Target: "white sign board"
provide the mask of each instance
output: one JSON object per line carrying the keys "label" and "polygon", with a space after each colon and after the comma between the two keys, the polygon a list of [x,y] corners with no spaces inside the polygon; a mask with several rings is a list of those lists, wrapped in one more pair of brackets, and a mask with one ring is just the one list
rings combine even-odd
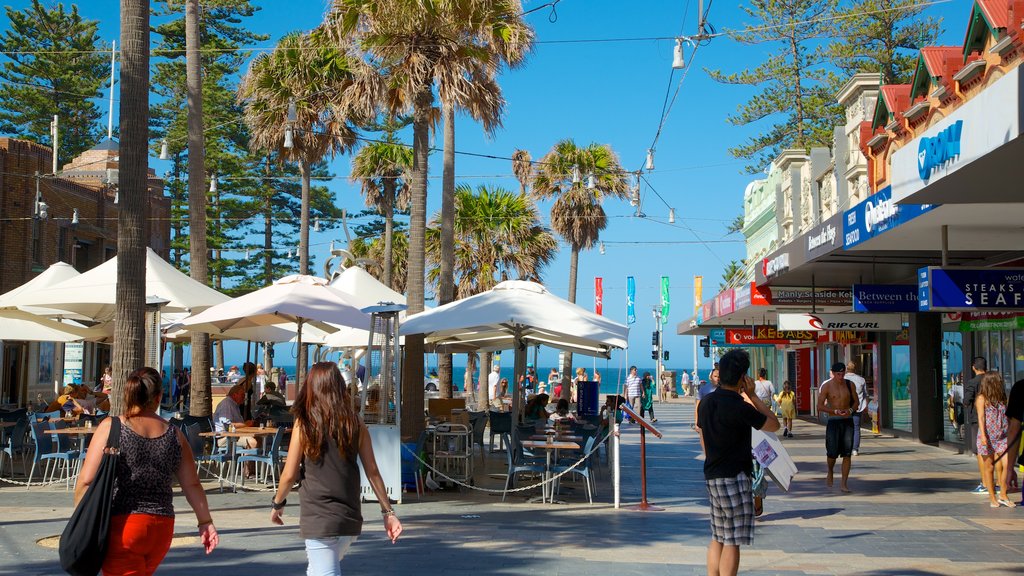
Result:
{"label": "white sign board", "polygon": [[1019,68],[1015,68],[1001,78],[894,153],[892,157],[892,200],[898,203],[925,187],[956,171],[1016,138],[1020,135],[1021,79]]}
{"label": "white sign board", "polygon": [[783,314],[778,315],[778,329],[804,331],[808,330],[821,331],[900,331],[902,327],[902,320],[900,314],[819,314],[801,313]]}

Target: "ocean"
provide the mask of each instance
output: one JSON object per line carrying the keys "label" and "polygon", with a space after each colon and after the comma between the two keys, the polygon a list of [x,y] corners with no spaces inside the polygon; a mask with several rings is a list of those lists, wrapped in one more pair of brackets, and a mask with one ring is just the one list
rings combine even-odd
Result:
{"label": "ocean", "polygon": [[[627,367],[623,367],[620,375],[619,367],[604,367],[598,366],[597,370],[601,375],[601,381],[600,394],[611,394],[621,390],[627,373]],[[453,371],[453,381],[459,390],[462,390],[465,373],[465,366],[454,366]],[[536,370],[539,378],[545,381],[553,366],[541,366]],[[285,370],[290,380],[294,379],[296,370],[294,365],[276,366]],[[652,366],[638,366],[638,374],[642,376],[646,372],[650,372],[653,377],[656,369]],[[666,367],[665,370],[674,370],[676,374],[676,383],[677,391],[681,392],[678,382],[683,368]],[[512,382],[512,367],[503,367],[500,372],[501,376],[507,378]],[[585,367],[589,376],[593,374],[593,362],[575,365]],[[436,365],[430,365],[425,373],[429,374],[430,370],[436,370]],[[706,374],[702,371],[701,376],[706,378]]]}

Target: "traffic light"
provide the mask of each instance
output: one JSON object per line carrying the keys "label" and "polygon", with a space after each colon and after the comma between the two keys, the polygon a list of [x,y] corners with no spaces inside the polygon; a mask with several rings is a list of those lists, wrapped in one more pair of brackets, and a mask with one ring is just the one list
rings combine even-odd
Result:
{"label": "traffic light", "polygon": [[658,358],[659,336],[659,331],[653,331],[652,336],[652,359],[657,360]]}
{"label": "traffic light", "polygon": [[664,350],[663,353],[663,361],[669,361],[670,357],[669,351],[668,350]]}
{"label": "traffic light", "polygon": [[703,353],[706,358],[710,357],[710,348],[706,346],[703,349]]}
{"label": "traffic light", "polygon": [[710,345],[710,339],[709,337],[705,337],[700,339],[698,343],[700,347],[708,348]]}
{"label": "traffic light", "polygon": [[657,360],[658,358],[658,353],[656,349],[655,349],[653,350],[652,351],[652,359]]}

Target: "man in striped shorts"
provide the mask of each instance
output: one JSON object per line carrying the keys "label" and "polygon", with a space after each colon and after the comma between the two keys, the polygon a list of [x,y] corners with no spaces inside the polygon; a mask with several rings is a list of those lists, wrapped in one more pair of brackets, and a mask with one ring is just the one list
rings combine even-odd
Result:
{"label": "man in striped shorts", "polygon": [[757,397],[753,380],[746,374],[750,365],[749,355],[744,350],[736,349],[724,354],[719,363],[719,388],[700,402],[698,418],[702,432],[705,452],[704,472],[710,503],[712,536],[707,555],[707,574],[716,576],[737,574],[740,556],[739,546],[753,544],[754,510],[751,478],[753,471],[751,448],[752,427],[771,433],[781,428],[779,421],[773,412]]}

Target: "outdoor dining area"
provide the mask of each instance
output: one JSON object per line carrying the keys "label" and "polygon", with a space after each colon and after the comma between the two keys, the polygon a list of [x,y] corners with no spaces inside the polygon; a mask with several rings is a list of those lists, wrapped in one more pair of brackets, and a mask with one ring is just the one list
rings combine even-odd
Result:
{"label": "outdoor dining area", "polygon": [[[399,502],[407,493],[423,497],[424,491],[493,494],[507,501],[521,497],[546,502],[558,501],[567,484],[581,482],[579,493],[591,501],[596,489],[598,450],[608,436],[598,414],[580,412],[564,420],[524,415],[525,391],[514,381],[507,411],[474,410],[461,399],[431,399],[423,406],[425,429],[415,442],[402,443],[399,426],[404,405],[400,393],[402,346],[407,334],[423,334],[427,353],[475,353],[513,350],[515,374],[526,373],[526,349],[541,346],[607,359],[612,349],[626,347],[626,327],[552,295],[539,283],[508,280],[483,293],[406,317],[404,296],[387,288],[359,267],[341,268],[329,278],[295,275],[235,299],[194,281],[148,250],[146,264],[146,292],[159,330],[147,335],[148,357],[158,366],[165,341],[187,340],[192,332],[206,332],[214,338],[317,345],[320,359],[337,354],[366,370],[351,387],[359,413],[369,428],[379,466],[390,497]],[[106,414],[94,404],[88,411],[45,401],[41,403],[26,402],[0,414],[0,485],[73,485],[95,426]],[[163,408],[161,415],[180,428],[189,443],[202,478],[224,489],[271,489],[275,484],[286,456],[291,420],[286,409],[245,422],[218,422],[210,416],[189,415],[181,405]],[[0,295],[0,317],[28,322],[37,332],[24,337],[59,342],[109,339],[115,300],[116,258],[82,274],[58,264],[16,290]],[[7,333],[7,321],[0,328],[0,340],[17,337]],[[364,485],[364,497],[373,496]]]}

